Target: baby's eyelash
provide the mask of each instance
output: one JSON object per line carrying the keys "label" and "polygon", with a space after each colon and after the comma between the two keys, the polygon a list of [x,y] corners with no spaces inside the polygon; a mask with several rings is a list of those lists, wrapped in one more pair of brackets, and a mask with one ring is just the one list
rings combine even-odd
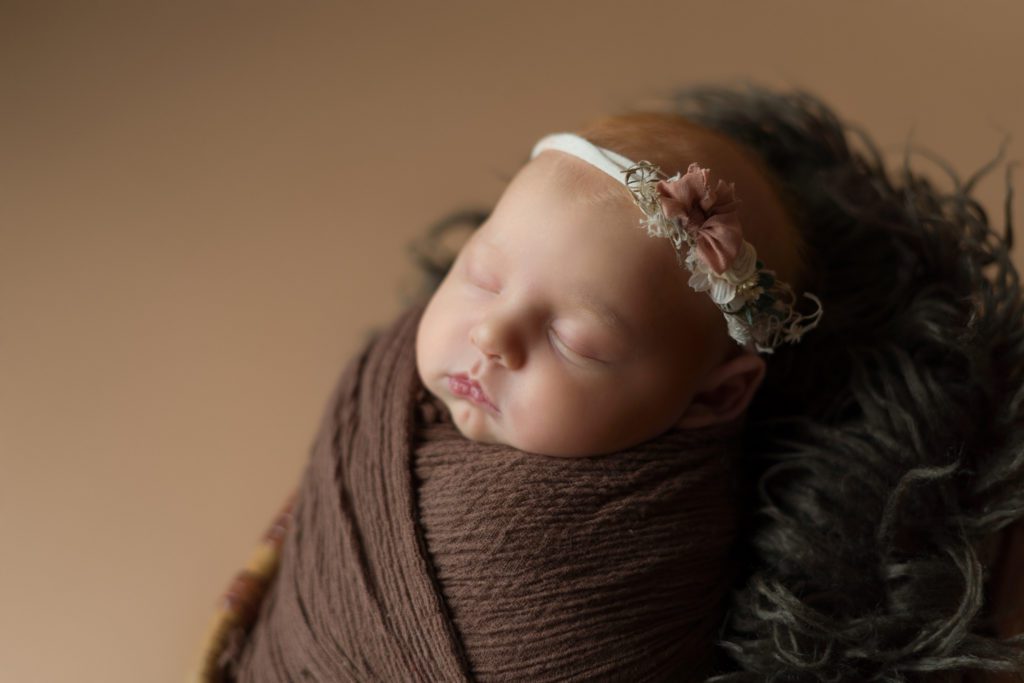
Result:
{"label": "baby's eyelash", "polygon": [[480,284],[476,284],[479,288],[485,291],[496,294],[500,292],[500,287],[496,286],[488,286]]}
{"label": "baby's eyelash", "polygon": [[[574,351],[560,339],[554,331],[549,331],[549,337],[557,352],[571,362],[573,362],[569,355],[579,359],[585,363],[603,365],[605,361],[585,356]],[[567,353],[562,352],[559,348],[564,348]]]}

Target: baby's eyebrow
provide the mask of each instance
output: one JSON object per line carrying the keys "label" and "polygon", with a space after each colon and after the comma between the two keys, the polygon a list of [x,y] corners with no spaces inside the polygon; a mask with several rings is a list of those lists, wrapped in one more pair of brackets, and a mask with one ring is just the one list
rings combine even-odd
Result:
{"label": "baby's eyebrow", "polygon": [[502,262],[505,260],[505,255],[502,249],[496,244],[478,235],[477,234],[472,241],[463,247],[460,255],[474,256],[479,252],[483,251],[490,255],[486,258],[492,258]]}
{"label": "baby's eyebrow", "polygon": [[588,292],[579,291],[570,296],[575,305],[585,308],[605,324],[616,332],[626,336],[631,334],[632,328],[623,316],[599,299]]}

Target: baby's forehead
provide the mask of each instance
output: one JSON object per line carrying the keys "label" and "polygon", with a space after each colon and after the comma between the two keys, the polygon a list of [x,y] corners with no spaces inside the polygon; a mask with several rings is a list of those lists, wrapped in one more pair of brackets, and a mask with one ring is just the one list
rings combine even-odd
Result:
{"label": "baby's forehead", "polygon": [[627,207],[633,205],[630,193],[625,186],[589,163],[572,155],[557,150],[548,150],[533,159],[522,169],[521,174],[534,181],[547,184],[560,193],[565,202],[606,208]]}
{"label": "baby's forehead", "polygon": [[[534,218],[535,235],[557,237],[550,232],[557,229],[553,222],[560,218],[562,223],[578,223],[584,233],[579,240],[579,246],[621,248],[627,244],[634,248],[620,254],[621,259],[650,260],[653,253],[672,247],[668,241],[658,245],[663,249],[650,249],[648,237],[641,224],[642,214],[625,185],[583,160],[559,151],[545,151],[524,166],[506,191],[508,205],[504,213],[513,216],[519,212]],[[588,239],[588,226],[592,226],[593,239]]]}
{"label": "baby's forehead", "polygon": [[[660,237],[650,237],[642,223],[642,215],[627,187],[585,161],[559,151],[547,151],[530,161],[517,175],[509,189],[513,196],[498,224],[513,236],[519,235],[527,249],[520,253],[522,258],[534,258],[537,250],[548,246],[574,258],[575,263],[613,269],[620,274],[640,272],[664,286],[664,275],[680,273],[681,268],[670,240]],[[520,214],[529,215],[532,222],[526,223],[527,231],[517,222]],[[601,282],[622,282],[623,277]]]}

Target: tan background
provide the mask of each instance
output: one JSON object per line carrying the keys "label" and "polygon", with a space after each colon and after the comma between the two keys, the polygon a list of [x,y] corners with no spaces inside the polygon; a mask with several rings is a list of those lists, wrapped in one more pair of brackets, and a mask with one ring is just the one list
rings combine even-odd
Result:
{"label": "tan background", "polygon": [[[490,204],[538,137],[655,97],[675,84],[740,77],[815,90],[846,118],[864,125],[895,161],[909,132],[967,175],[993,156],[1005,131],[1023,137],[1024,4],[1009,2],[632,2],[580,3],[214,3],[58,4],[39,1],[0,9],[0,603],[0,681],[177,681],[190,665],[215,602],[301,474],[326,395],[366,330],[399,312],[399,283],[412,272],[405,245],[448,210],[469,203]],[[1002,227],[1002,172],[984,181],[978,195]],[[1024,158],[1018,141],[1009,156]]]}

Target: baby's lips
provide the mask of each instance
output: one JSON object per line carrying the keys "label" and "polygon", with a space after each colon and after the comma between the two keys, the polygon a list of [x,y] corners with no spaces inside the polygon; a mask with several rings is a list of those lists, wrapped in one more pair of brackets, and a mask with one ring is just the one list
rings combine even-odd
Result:
{"label": "baby's lips", "polygon": [[486,390],[478,381],[473,379],[466,373],[456,373],[449,376],[449,388],[455,393],[468,396],[477,403],[481,402],[485,403],[496,412],[501,412]]}

